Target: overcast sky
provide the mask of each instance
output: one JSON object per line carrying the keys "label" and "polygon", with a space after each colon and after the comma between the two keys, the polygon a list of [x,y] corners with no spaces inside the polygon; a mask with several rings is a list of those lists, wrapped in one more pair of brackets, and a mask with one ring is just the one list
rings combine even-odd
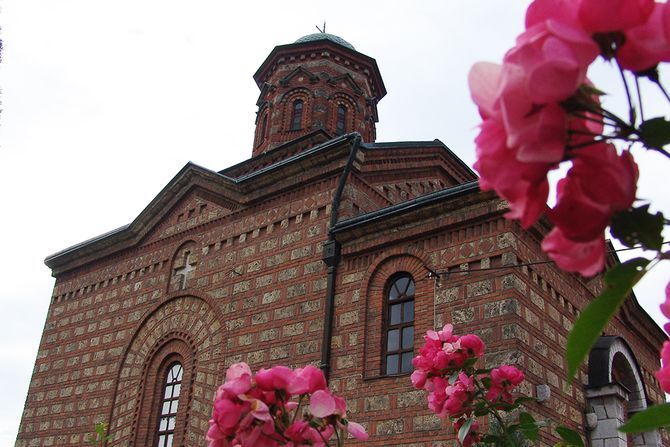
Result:
{"label": "overcast sky", "polygon": [[[479,117],[470,99],[466,81],[469,68],[477,60],[499,61],[522,29],[525,1],[490,0],[382,1],[276,1],[234,2],[194,0],[188,1],[4,0],[0,20],[5,51],[0,69],[2,112],[0,116],[0,192],[3,206],[0,265],[0,300],[5,318],[0,328],[0,381],[3,387],[0,409],[0,445],[13,445],[53,287],[53,279],[43,261],[46,256],[74,244],[131,222],[188,160],[217,171],[250,157],[258,90],[251,76],[275,45],[291,43],[327,22],[327,31],[345,38],[359,51],[376,59],[389,94],[379,103],[378,141],[427,140],[440,139],[471,166],[474,160],[473,142]],[[667,171],[656,156],[642,167],[643,184],[639,196],[663,198]],[[670,270],[666,268],[635,291],[649,313],[662,322],[657,311]],[[598,83],[602,73],[593,73],[598,86],[607,91],[609,84]],[[670,210],[665,196],[664,210]]]}

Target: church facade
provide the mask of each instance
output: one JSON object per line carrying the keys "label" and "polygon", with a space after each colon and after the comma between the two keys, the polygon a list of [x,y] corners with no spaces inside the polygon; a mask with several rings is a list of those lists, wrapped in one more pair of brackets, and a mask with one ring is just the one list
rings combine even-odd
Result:
{"label": "church facade", "polygon": [[[476,333],[487,343],[486,365],[515,364],[527,374],[521,391],[540,400],[529,406],[531,412],[581,431],[594,446],[669,445],[666,436],[654,432],[628,439],[614,430],[629,414],[665,399],[652,373],[658,368],[658,352],[665,336],[632,296],[608,327],[575,381],[566,382],[563,353],[568,333],[577,315],[598,292],[602,283],[559,271],[540,250],[540,239],[550,229],[545,221],[527,231],[503,217],[507,205],[493,194],[479,191],[476,175],[439,140],[375,143],[377,104],[386,93],[377,63],[341,38],[321,32],[275,48],[254,75],[260,91],[251,159],[218,172],[188,163],[131,224],[49,256],[46,260],[56,281],[16,444],[20,446],[83,445],[97,422],[109,423],[110,446],[203,446],[213,397],[228,365],[245,360],[254,370],[279,364],[295,367],[313,364],[325,369],[331,388],[346,398],[352,419],[364,424],[371,436],[366,446],[441,447],[455,443],[454,430],[427,410],[425,394],[410,386],[411,360],[426,330],[452,323],[457,334]],[[543,432],[540,443],[551,446],[556,439]]]}

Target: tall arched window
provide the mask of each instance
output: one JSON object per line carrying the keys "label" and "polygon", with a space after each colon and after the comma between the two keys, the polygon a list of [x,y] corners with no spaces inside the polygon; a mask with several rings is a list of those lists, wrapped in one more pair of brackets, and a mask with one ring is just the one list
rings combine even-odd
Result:
{"label": "tall arched window", "polygon": [[298,130],[302,128],[303,101],[299,99],[295,101],[294,100],[293,105],[291,119],[291,125],[290,130]]}
{"label": "tall arched window", "polygon": [[391,375],[408,373],[414,370],[412,366],[414,334],[414,306],[415,284],[412,276],[406,273],[392,276],[387,285],[385,295],[385,314],[384,325],[385,331],[382,368],[382,374]]}
{"label": "tall arched window", "polygon": [[157,447],[172,447],[173,443],[179,399],[181,388],[183,373],[182,363],[176,362],[168,366],[161,402],[159,421],[156,436],[158,440]]}
{"label": "tall arched window", "polygon": [[266,138],[267,134],[267,122],[268,118],[267,113],[266,113],[263,118],[262,125],[262,135],[260,143],[264,142]]}
{"label": "tall arched window", "polygon": [[340,104],[337,109],[336,126],[336,134],[341,135],[345,133],[346,129],[346,120],[347,110],[344,105]]}

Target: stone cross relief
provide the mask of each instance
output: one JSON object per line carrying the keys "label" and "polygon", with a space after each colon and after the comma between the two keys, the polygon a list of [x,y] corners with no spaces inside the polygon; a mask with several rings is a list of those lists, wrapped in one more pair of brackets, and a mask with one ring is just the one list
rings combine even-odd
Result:
{"label": "stone cross relief", "polygon": [[182,290],[186,288],[186,285],[189,278],[196,269],[195,265],[195,261],[192,261],[191,251],[184,251],[184,257],[183,266],[181,267],[174,268],[174,276],[179,277],[176,290]]}

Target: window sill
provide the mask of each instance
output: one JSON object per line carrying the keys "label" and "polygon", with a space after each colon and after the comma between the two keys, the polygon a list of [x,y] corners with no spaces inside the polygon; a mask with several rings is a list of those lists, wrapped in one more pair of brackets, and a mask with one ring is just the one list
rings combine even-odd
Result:
{"label": "window sill", "polygon": [[382,379],[393,379],[410,377],[412,373],[413,372],[409,372],[405,373],[401,373],[392,375],[382,375],[382,374],[375,376],[365,377],[364,376],[363,381],[374,381]]}

